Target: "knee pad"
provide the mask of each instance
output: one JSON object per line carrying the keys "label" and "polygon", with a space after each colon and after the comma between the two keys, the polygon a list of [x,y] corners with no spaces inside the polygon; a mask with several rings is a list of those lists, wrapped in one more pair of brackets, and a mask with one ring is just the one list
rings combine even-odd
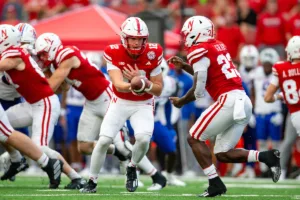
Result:
{"label": "knee pad", "polygon": [[56,151],[51,149],[47,146],[40,146],[40,147],[42,151],[43,152],[50,158],[54,159],[58,159],[60,156],[60,154]]}

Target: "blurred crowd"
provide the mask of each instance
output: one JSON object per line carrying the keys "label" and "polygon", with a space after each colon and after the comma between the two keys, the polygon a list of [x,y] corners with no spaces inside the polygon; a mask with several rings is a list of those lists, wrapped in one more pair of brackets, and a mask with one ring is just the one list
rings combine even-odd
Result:
{"label": "blurred crowd", "polygon": [[[183,20],[192,15],[205,15],[214,21],[216,38],[224,42],[238,67],[241,62],[241,49],[246,45],[254,45],[260,52],[264,49],[271,48],[275,50],[279,56],[278,61],[286,58],[284,48],[288,39],[300,33],[300,3],[296,0],[0,0],[0,24],[10,24],[15,25],[21,22],[32,22],[57,15],[66,11],[93,4],[106,6],[127,14],[133,14],[150,9],[168,14],[166,27],[176,33],[180,33]],[[249,137],[252,143],[256,143],[259,150],[273,147],[278,148],[287,152],[284,165],[285,175],[295,178],[298,174],[300,165],[300,140],[283,142],[293,130],[286,124],[290,123],[284,103],[280,105],[280,110],[276,110],[277,118],[273,120],[279,133],[274,137],[263,137],[264,143],[255,139],[262,136],[254,132],[258,128],[255,122],[248,128],[254,130]],[[183,107],[179,113],[180,119],[175,124],[178,133],[178,153],[179,161],[176,165],[178,173],[194,174],[200,171],[192,153],[185,140],[185,135],[182,140],[182,134],[188,134],[188,129],[200,115],[202,111],[212,103],[211,98],[204,98],[202,102],[193,102]],[[71,162],[73,167],[80,171],[84,168],[84,160],[76,151],[76,127],[68,127],[68,119],[78,121],[84,101],[83,97],[72,88],[66,95],[81,99],[79,105],[66,101],[67,106],[78,106],[78,114],[66,113],[66,117],[62,116],[54,138],[54,144]],[[191,77],[179,69],[171,69],[170,74],[177,80],[179,87],[178,96],[185,94],[192,85],[193,81]],[[243,165],[227,165],[219,163],[218,168],[222,175],[240,176],[249,169]],[[155,144],[153,144],[149,154],[151,159],[157,163],[164,170],[164,163],[160,161],[163,155],[155,151]],[[252,170],[246,176],[252,178],[256,176],[269,176],[263,173],[264,166],[251,166]],[[110,156],[103,171],[118,172],[117,165]],[[186,57],[184,49],[178,49],[177,56]],[[247,138],[240,141],[239,147],[247,147]],[[105,73],[105,68],[99,58],[95,61]],[[257,65],[264,65],[263,60],[259,59]],[[254,116],[257,122],[258,116]],[[265,132],[271,131],[266,128]],[[74,132],[69,135],[70,130]],[[266,73],[266,77],[271,75]],[[213,140],[208,143],[213,144]]]}

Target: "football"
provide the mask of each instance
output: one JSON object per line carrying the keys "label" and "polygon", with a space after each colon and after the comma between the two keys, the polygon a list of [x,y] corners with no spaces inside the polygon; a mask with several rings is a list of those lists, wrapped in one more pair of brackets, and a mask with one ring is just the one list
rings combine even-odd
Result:
{"label": "football", "polygon": [[131,82],[131,88],[134,92],[138,93],[142,93],[143,92],[146,87],[147,89],[148,83],[148,79],[146,77],[142,76],[136,76],[131,80],[130,84]]}

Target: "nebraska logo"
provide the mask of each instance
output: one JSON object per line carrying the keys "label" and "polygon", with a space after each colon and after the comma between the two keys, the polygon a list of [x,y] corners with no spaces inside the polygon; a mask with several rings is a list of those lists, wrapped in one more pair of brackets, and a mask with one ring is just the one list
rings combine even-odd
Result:
{"label": "nebraska logo", "polygon": [[0,42],[1,45],[8,37],[7,34],[7,30],[5,29],[3,30],[1,30],[1,36],[2,40]]}
{"label": "nebraska logo", "polygon": [[188,29],[191,31],[192,31],[194,20],[190,21],[189,21],[188,25]]}
{"label": "nebraska logo", "polygon": [[51,46],[53,42],[54,41],[48,38],[44,38],[44,39],[48,44],[49,42]]}

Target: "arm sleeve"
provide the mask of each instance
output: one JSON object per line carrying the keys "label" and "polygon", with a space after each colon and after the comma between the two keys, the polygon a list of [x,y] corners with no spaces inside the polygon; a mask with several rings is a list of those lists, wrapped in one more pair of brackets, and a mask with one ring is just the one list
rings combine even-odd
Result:
{"label": "arm sleeve", "polygon": [[158,66],[151,71],[150,76],[156,76],[162,72],[161,67],[160,65]]}
{"label": "arm sleeve", "polygon": [[204,96],[205,94],[205,89],[207,78],[207,72],[208,68],[210,65],[210,61],[207,57],[203,57],[202,59],[197,62],[193,65],[194,71],[197,75],[197,79],[195,92],[195,96],[196,98],[200,98]]}

